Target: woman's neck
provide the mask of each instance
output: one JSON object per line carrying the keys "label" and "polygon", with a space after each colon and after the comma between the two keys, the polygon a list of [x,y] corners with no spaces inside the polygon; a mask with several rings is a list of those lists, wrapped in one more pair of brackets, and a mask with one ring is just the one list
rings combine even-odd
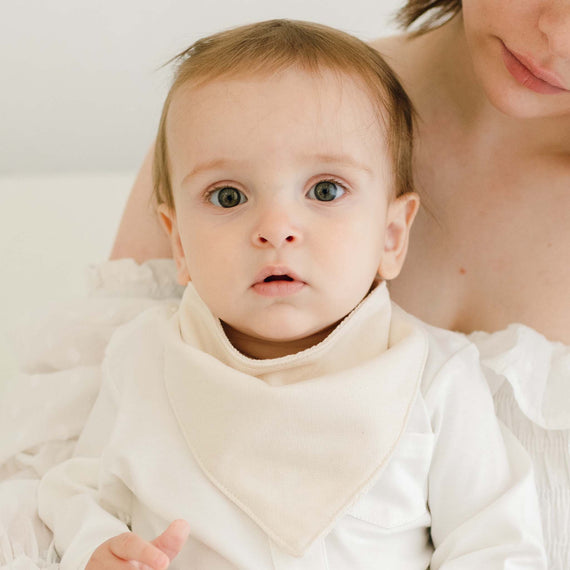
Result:
{"label": "woman's neck", "polygon": [[423,206],[414,223],[407,260],[402,273],[390,287],[394,300],[413,314],[434,325],[469,332],[475,330],[498,331],[513,322],[521,322],[538,330],[549,338],[570,344],[568,288],[570,273],[566,262],[570,233],[564,215],[570,207],[570,116],[535,119],[517,119],[503,114],[490,103],[473,70],[459,17],[437,29],[418,37],[401,36],[380,40],[374,44],[396,70],[416,107],[419,116],[415,146],[414,175]]}

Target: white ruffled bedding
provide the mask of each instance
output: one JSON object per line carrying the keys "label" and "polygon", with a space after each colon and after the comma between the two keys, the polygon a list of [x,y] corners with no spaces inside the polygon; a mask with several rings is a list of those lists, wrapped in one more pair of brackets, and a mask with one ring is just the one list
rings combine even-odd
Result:
{"label": "white ruffled bedding", "polygon": [[[21,372],[6,384],[0,402],[0,570],[58,569],[56,553],[50,549],[50,533],[37,516],[35,494],[37,482],[50,467],[69,457],[97,393],[100,380],[100,363],[109,340],[115,330],[147,308],[158,303],[177,303],[183,289],[176,284],[174,264],[168,260],[154,260],[139,266],[130,259],[103,264],[90,270],[91,293],[88,298],[53,309],[27,328],[18,347]],[[475,333],[469,337],[479,346],[484,364],[489,368],[489,376],[499,415],[528,449],[535,463],[551,570],[570,570],[570,452],[569,448],[570,418],[570,347],[550,342],[541,335],[523,325],[512,325],[503,331],[491,334]]]}
{"label": "white ruffled bedding", "polygon": [[51,533],[40,520],[37,514],[35,494],[38,481],[33,479],[18,479],[5,481],[0,484],[0,504],[1,508],[0,523],[0,568],[7,568],[15,570],[28,570],[43,569],[54,570],[59,567],[56,554],[51,548]]}
{"label": "white ruffled bedding", "polygon": [[148,308],[159,303],[177,303],[183,289],[176,283],[175,268],[170,260],[155,260],[140,266],[131,260],[122,260],[91,268],[89,277],[91,293],[88,298],[52,308],[31,324],[27,324],[16,347],[21,372],[4,384],[0,401],[0,570],[54,569],[58,567],[56,554],[49,549],[51,538],[49,531],[37,517],[35,491],[38,481],[49,468],[71,456],[77,439],[98,392],[100,381],[100,366],[106,346],[115,330]]}

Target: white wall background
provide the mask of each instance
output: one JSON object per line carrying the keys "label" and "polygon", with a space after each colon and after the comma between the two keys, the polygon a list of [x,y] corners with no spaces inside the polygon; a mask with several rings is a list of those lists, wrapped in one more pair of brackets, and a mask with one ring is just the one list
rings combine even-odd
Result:
{"label": "white wall background", "polygon": [[192,0],[2,0],[3,7],[0,28],[0,121],[0,173],[114,170],[135,169],[153,136],[161,104],[170,75],[167,70],[157,70],[163,63],[201,36],[241,23],[277,17],[307,19],[339,27],[364,39],[370,39],[387,33],[389,17],[401,0],[219,0],[199,2]]}
{"label": "white wall background", "polygon": [[70,295],[81,294],[82,272],[86,265],[106,259],[120,215],[136,171],[153,138],[162,102],[170,80],[170,71],[159,66],[201,36],[247,22],[278,17],[312,20],[340,28],[366,40],[395,32],[389,19],[403,0],[217,0],[201,2],[193,0],[0,0],[0,201],[0,382],[15,370],[15,362],[7,339],[22,316]]}

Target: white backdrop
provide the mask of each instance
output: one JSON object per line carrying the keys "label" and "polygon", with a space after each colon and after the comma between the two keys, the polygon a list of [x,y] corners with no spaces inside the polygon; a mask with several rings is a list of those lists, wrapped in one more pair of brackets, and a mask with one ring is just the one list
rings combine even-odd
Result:
{"label": "white backdrop", "polygon": [[1,88],[0,93],[0,173],[72,171],[101,171],[135,169],[153,136],[161,104],[170,76],[168,71],[158,69],[163,63],[201,36],[241,23],[277,17],[285,17],[317,21],[344,29],[364,39],[370,39],[390,32],[389,18],[402,0],[215,0],[211,1],[179,0],[1,0],[0,49]]}
{"label": "white backdrop", "polygon": [[340,28],[366,40],[395,32],[389,19],[403,0],[216,0],[209,2],[183,0],[0,0],[0,187],[0,382],[15,371],[16,365],[9,341],[15,324],[25,315],[71,295],[82,294],[83,268],[107,258],[122,209],[136,171],[154,135],[161,106],[170,78],[170,71],[159,66],[201,36],[243,23],[277,17],[313,20]]}

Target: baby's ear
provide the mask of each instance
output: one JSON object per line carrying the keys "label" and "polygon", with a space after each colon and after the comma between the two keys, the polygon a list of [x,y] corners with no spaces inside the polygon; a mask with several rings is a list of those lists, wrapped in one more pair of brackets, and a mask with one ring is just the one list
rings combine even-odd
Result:
{"label": "baby's ear", "polygon": [[378,272],[381,277],[386,280],[391,280],[398,276],[402,268],[407,252],[410,230],[419,207],[419,196],[413,192],[408,192],[395,199],[389,204],[388,208],[384,247],[383,255],[379,265]]}
{"label": "baby's ear", "polygon": [[182,285],[186,286],[191,279],[189,273],[178,227],[175,210],[163,203],[159,205],[157,212],[160,222],[166,233],[169,239],[174,260],[176,264],[178,273],[178,282]]}

